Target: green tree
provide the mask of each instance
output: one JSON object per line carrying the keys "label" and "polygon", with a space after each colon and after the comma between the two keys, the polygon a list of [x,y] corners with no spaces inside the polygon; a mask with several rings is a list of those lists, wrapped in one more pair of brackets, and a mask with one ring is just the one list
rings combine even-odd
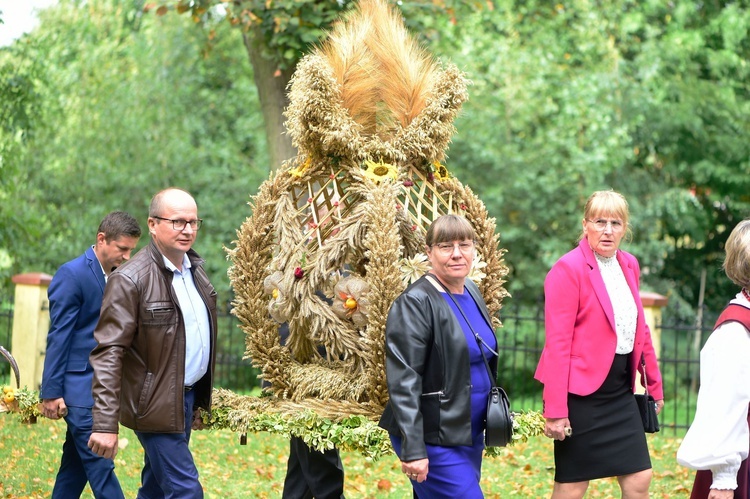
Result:
{"label": "green tree", "polygon": [[748,8],[729,2],[639,2],[622,0],[606,3],[575,1],[565,3],[498,1],[494,10],[485,10],[440,28],[439,50],[465,70],[474,83],[447,166],[478,191],[497,220],[512,271],[508,287],[517,299],[532,302],[540,296],[546,271],[560,255],[572,247],[580,231],[582,205],[591,191],[611,187],[626,194],[631,205],[634,238],[628,248],[642,260],[643,285],[693,307],[697,304],[700,268],[708,268],[709,307],[719,309],[732,290],[719,268],[724,239],[736,221],[748,215],[748,108],[747,47]]}
{"label": "green tree", "polygon": [[40,270],[52,273],[62,262],[79,254],[93,239],[98,221],[112,209],[125,209],[138,217],[144,230],[149,199],[158,190],[173,184],[190,190],[198,199],[201,215],[206,220],[195,248],[204,255],[223,299],[229,299],[224,245],[228,245],[245,216],[237,202],[247,198],[267,174],[268,163],[256,92],[238,33],[225,23],[195,23],[189,18],[170,16],[144,16],[141,9],[124,8],[122,2],[111,0],[88,1],[61,0],[58,6],[44,11],[39,29],[16,44],[7,65],[19,68],[33,60],[42,76],[31,82],[28,93],[39,96],[39,122],[44,125],[30,132],[15,166],[25,183],[12,197],[11,217],[28,212],[41,238],[30,238],[27,247],[8,240],[8,253],[17,258],[11,271]]}
{"label": "green tree", "polygon": [[644,209],[645,218],[657,223],[644,224],[650,238],[664,241],[668,246],[659,278],[682,299],[693,305],[698,304],[701,268],[707,272],[706,303],[711,310],[719,310],[734,292],[734,285],[727,280],[720,268],[723,255],[723,245],[730,231],[738,221],[750,215],[750,87],[747,61],[750,54],[750,9],[737,2],[678,2],[670,8],[658,2],[647,2],[629,16],[622,36],[628,40],[629,72],[634,82],[633,100],[639,104],[633,133],[636,158],[633,165],[654,178]]}
{"label": "green tree", "polygon": [[288,0],[270,2],[263,0],[237,0],[229,3],[218,0],[181,0],[177,2],[156,2],[145,4],[143,8],[144,12],[163,16],[171,12],[188,15],[197,23],[202,23],[222,12],[230,25],[238,27],[245,50],[252,67],[254,80],[259,99],[267,141],[270,161],[269,170],[277,168],[286,160],[295,156],[296,152],[289,136],[285,133],[283,111],[288,104],[286,90],[297,63],[311,45],[320,40],[327,28],[348,8],[352,5],[352,1]]}
{"label": "green tree", "polygon": [[[241,29],[243,42],[252,67],[264,121],[272,170],[281,166],[284,161],[296,155],[291,139],[285,132],[283,113],[288,104],[286,90],[299,60],[309,51],[310,47],[322,39],[335,21],[346,14],[356,3],[352,0],[237,0],[230,2],[219,0],[180,0],[176,3],[161,1],[145,4],[145,11],[163,15],[171,11],[188,14],[197,22],[212,15],[218,5],[226,13],[227,22]],[[405,22],[418,35],[425,36],[436,35],[435,16],[455,20],[457,17],[487,5],[480,1],[450,0],[426,1],[418,0],[410,2],[397,2],[405,15]]]}
{"label": "green tree", "polygon": [[19,58],[21,51],[18,46],[0,48],[0,275],[0,297],[9,291],[5,284],[17,268],[19,251],[32,246],[41,237],[40,224],[42,218],[30,201],[33,196],[29,187],[30,172],[25,165],[34,158],[31,145],[44,128],[44,100],[37,88],[45,76],[38,61]]}
{"label": "green tree", "polygon": [[[546,270],[577,241],[584,199],[595,189],[613,188],[626,194],[631,204],[634,240],[625,246],[642,260],[644,286],[695,308],[701,269],[706,269],[708,307],[719,309],[733,289],[719,269],[724,239],[737,220],[748,216],[749,153],[748,98],[748,9],[742,3],[720,2],[633,0],[559,2],[498,0],[481,8],[468,2],[404,2],[400,6],[408,23],[438,57],[454,61],[474,82],[446,165],[476,191],[496,218],[512,272],[508,285],[516,301],[533,302],[540,296]],[[247,210],[238,205],[285,156],[265,143],[282,137],[282,100],[265,97],[262,85],[274,85],[281,96],[296,61],[350,3],[281,1],[269,5],[242,0],[221,11],[217,1],[131,3],[112,0],[61,0],[60,6],[47,11],[38,30],[0,53],[0,163],[2,188],[0,210],[0,273],[18,270],[53,270],[63,261],[76,255],[91,238],[92,226],[110,209],[125,208],[143,217],[149,197],[157,189],[174,183],[195,191],[207,222],[197,244],[225,284],[223,245],[229,245]]]}
{"label": "green tree", "polygon": [[614,182],[614,172],[631,157],[628,124],[621,111],[623,83],[619,67],[620,56],[610,41],[607,22],[602,12],[591,10],[584,15],[578,10],[544,2],[498,2],[495,10],[480,12],[451,27],[444,44],[455,43],[454,51],[445,50],[474,81],[464,115],[457,125],[459,132],[450,153],[449,166],[463,180],[476,188],[492,215],[497,216],[502,244],[509,249],[507,259],[511,268],[508,288],[517,299],[533,303],[541,295],[543,278],[550,266],[575,244],[581,228],[581,208],[591,191],[611,186],[627,192],[626,186]]}

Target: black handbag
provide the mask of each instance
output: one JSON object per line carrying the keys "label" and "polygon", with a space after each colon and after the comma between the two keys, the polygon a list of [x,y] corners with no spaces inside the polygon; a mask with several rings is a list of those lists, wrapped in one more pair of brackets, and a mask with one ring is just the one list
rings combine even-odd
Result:
{"label": "black handbag", "polygon": [[646,374],[645,361],[642,355],[641,358],[641,362],[642,374],[645,387],[645,394],[636,394],[635,397],[643,424],[644,431],[648,433],[654,433],[659,432],[660,428],[656,410],[656,403],[653,397],[648,392],[648,384]]}
{"label": "black handbag", "polygon": [[451,298],[475,337],[490,378],[491,386],[487,404],[487,410],[485,424],[485,447],[505,447],[511,442],[513,434],[513,419],[509,399],[505,391],[497,385],[484,352],[483,346],[497,355],[491,347],[485,343],[479,335],[474,330],[460,306],[453,296],[436,276],[431,274]]}
{"label": "black handbag", "polygon": [[492,386],[488,400],[485,433],[485,445],[488,447],[503,447],[508,445],[512,439],[513,433],[513,419],[510,410],[510,404],[506,393],[500,386]]}

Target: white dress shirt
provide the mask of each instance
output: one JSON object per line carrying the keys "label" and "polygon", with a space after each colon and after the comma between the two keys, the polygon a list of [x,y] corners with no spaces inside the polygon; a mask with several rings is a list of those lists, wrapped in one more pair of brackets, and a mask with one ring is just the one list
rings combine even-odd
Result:
{"label": "white dress shirt", "polygon": [[[750,400],[750,333],[739,322],[733,321],[719,326],[709,337],[700,354],[700,386],[695,417],[677,453],[677,460],[680,464],[694,469],[711,470],[713,477],[712,489],[737,489],[737,474],[742,460],[748,457],[750,435],[747,419]],[[750,303],[740,292],[731,302],[750,308]]]}
{"label": "white dress shirt", "polygon": [[615,329],[617,337],[616,354],[628,354],[633,351],[638,317],[638,310],[633,295],[618,261],[616,255],[605,257],[594,252],[595,257],[613,308],[615,323]]}
{"label": "white dress shirt", "polygon": [[176,268],[169,260],[164,257],[165,264],[173,273],[172,285],[179,303],[185,327],[185,386],[191,386],[203,377],[207,371],[210,357],[210,325],[207,308],[194,283],[191,268],[191,263],[188,257],[184,254],[182,266],[182,270]]}

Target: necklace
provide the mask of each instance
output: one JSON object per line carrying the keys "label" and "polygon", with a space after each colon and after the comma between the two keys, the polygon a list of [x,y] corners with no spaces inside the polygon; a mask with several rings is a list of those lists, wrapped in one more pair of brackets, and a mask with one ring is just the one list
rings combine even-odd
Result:
{"label": "necklace", "polygon": [[746,300],[750,301],[750,292],[749,294],[746,288],[742,288],[742,293]]}

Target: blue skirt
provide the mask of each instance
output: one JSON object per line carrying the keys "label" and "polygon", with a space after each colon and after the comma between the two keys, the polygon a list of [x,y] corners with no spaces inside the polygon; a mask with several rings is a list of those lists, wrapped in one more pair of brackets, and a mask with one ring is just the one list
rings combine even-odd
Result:
{"label": "blue skirt", "polygon": [[[426,444],[426,448],[429,465],[427,479],[421,483],[411,480],[416,498],[427,499],[483,499],[483,494],[480,487],[482,456],[484,451],[484,422],[488,393],[483,389],[479,393],[473,392],[471,397],[472,411],[472,426],[473,444],[469,446],[443,446]],[[390,437],[395,452],[400,457],[402,440],[392,433]]]}

